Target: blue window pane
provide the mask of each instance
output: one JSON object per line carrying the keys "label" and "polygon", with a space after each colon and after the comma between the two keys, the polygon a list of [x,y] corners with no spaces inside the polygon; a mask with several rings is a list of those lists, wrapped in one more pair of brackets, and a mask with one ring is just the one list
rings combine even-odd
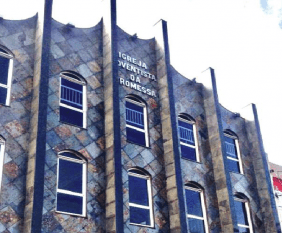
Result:
{"label": "blue window pane", "polygon": [[248,223],[247,214],[245,206],[245,203],[238,201],[234,201],[235,208],[237,219],[237,223],[240,224],[245,225],[249,225]]}
{"label": "blue window pane", "polygon": [[60,109],[60,121],[71,124],[76,126],[83,127],[83,113],[72,110],[61,106]]}
{"label": "blue window pane", "polygon": [[57,193],[57,211],[68,212],[68,213],[79,214],[81,215],[83,212],[83,198],[81,197],[65,194],[61,193]]}
{"label": "blue window pane", "polygon": [[189,232],[192,233],[205,233],[204,221],[202,220],[190,218],[188,219],[189,225]]}
{"label": "blue window pane", "polygon": [[137,105],[129,102],[126,102],[126,123],[135,127],[142,129],[144,129],[144,120],[143,107]]}
{"label": "blue window pane", "polygon": [[146,145],[145,137],[145,133],[143,132],[138,131],[134,129],[127,127],[126,129],[127,139],[128,141],[144,146]]}
{"label": "blue window pane", "polygon": [[146,179],[141,178],[129,175],[129,202],[132,203],[148,206],[149,204],[148,196],[147,181]]}
{"label": "blue window pane", "polygon": [[7,93],[7,89],[3,87],[0,87],[0,103],[5,104],[6,104]]}
{"label": "blue window pane", "polygon": [[0,83],[3,84],[7,85],[8,76],[9,62],[10,59],[2,57],[1,55],[0,58]]}
{"label": "blue window pane", "polygon": [[185,189],[186,198],[186,202],[188,213],[189,214],[202,217],[203,215],[202,211],[201,202],[200,193],[192,190]]}
{"label": "blue window pane", "polygon": [[240,173],[239,162],[237,161],[233,161],[235,160],[228,159],[228,170],[232,172],[235,172]]}
{"label": "blue window pane", "polygon": [[181,147],[181,154],[183,158],[189,159],[195,161],[196,161],[196,152],[195,148],[187,147],[189,146],[180,145]]}
{"label": "blue window pane", "polygon": [[83,164],[73,162],[62,159],[59,159],[59,181],[58,188],[61,189],[75,192],[80,193],[82,193],[82,182],[83,168]]}
{"label": "blue window pane", "polygon": [[178,121],[179,126],[178,127],[180,139],[180,141],[186,143],[186,144],[195,145],[194,135],[193,130],[193,125],[182,121]]}
{"label": "blue window pane", "polygon": [[144,209],[130,206],[130,222],[133,223],[145,225],[150,225],[150,211],[148,209]]}
{"label": "blue window pane", "polygon": [[239,227],[239,233],[250,233],[250,230],[247,228]]}
{"label": "blue window pane", "polygon": [[236,158],[238,158],[236,144],[235,145],[235,140],[231,138],[225,136],[225,145],[227,156],[234,158],[238,159]]}
{"label": "blue window pane", "polygon": [[82,110],[83,108],[83,86],[79,84],[69,81],[65,79],[61,78],[61,103],[66,104],[68,105]]}

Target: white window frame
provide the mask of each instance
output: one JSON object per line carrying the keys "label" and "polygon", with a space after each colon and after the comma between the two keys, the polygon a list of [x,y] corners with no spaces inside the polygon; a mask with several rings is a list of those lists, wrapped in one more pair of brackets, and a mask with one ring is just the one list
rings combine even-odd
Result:
{"label": "white window frame", "polygon": [[[206,210],[204,194],[202,189],[201,188],[191,187],[190,184],[186,184],[188,185],[185,185],[185,189],[194,191],[200,193],[200,199],[201,205],[203,216],[204,217],[201,217],[194,215],[188,213],[188,208],[186,211],[187,221],[190,218],[201,220],[205,221],[204,222],[205,233],[208,233],[208,226]],[[187,207],[187,203],[185,203],[186,205]]]}
{"label": "white window frame", "polygon": [[[141,205],[129,202],[129,206],[135,207],[137,208],[149,210],[150,216],[150,225],[147,225],[135,223],[129,223],[132,225],[148,227],[154,228],[154,215],[153,210],[152,191],[152,185],[151,178],[149,175],[145,175],[146,174],[142,171],[138,169],[130,169],[128,172],[128,176],[132,176],[147,180],[147,185],[149,206]],[[138,170],[144,174],[144,175],[138,174],[134,172],[134,170]],[[130,188],[129,191],[130,193]],[[130,214],[130,211],[129,212]]]}
{"label": "white window frame", "polygon": [[3,168],[4,164],[5,150],[5,142],[4,137],[3,139],[0,135],[0,192],[1,190],[2,184]]}
{"label": "white window frame", "polygon": [[[56,195],[56,212],[59,213],[67,214],[77,216],[85,217],[86,215],[86,194],[87,174],[87,166],[86,161],[75,153],[73,152],[67,151],[63,151],[58,154],[57,165],[57,191],[56,193],[60,193],[69,195],[81,197],[83,198],[82,209],[82,215],[68,212],[60,211],[57,210],[57,194]],[[59,165],[60,159],[66,160],[71,162],[78,163],[83,165],[82,185],[82,193],[79,193],[66,190],[62,189],[59,189],[59,176],[60,172],[59,169]],[[68,157],[63,155],[64,152],[72,153],[73,155],[78,157],[82,159],[76,159]]]}
{"label": "white window frame", "polygon": [[[87,82],[82,81],[81,78],[77,76],[77,78],[81,80],[81,81],[79,81],[67,75],[68,72],[62,72],[60,75],[60,80],[59,97],[60,101],[59,102],[59,106],[61,106],[72,110],[75,111],[83,113],[83,121],[82,128],[87,128],[87,95],[86,90],[87,92],[86,83]],[[62,81],[61,83],[62,78],[63,78],[71,82],[76,83],[82,86],[82,98],[83,96],[82,105],[82,110],[78,108],[73,107],[63,103],[61,103],[61,95]],[[67,125],[67,122],[63,122],[66,123]],[[73,73],[72,75],[74,75]],[[79,127],[78,125],[77,127]]]}
{"label": "white window frame", "polygon": [[[232,157],[228,156],[227,152],[226,150],[226,155],[227,159],[235,161],[239,163],[239,174],[244,174],[243,169],[241,156],[240,151],[238,139],[238,137],[234,135],[232,135],[228,133],[224,132],[224,136],[228,137],[232,139],[234,139],[235,143],[236,151],[237,151],[237,155],[238,159],[236,159]],[[226,147],[226,142],[224,139],[225,149]],[[229,172],[234,172],[232,171],[231,171]]]}
{"label": "white window frame", "polygon": [[[247,217],[249,225],[238,224],[238,227],[241,227],[249,229],[250,233],[253,233],[252,221],[251,220],[250,209],[248,200],[244,199],[245,198],[240,198],[235,196],[234,199],[234,201],[236,201],[244,203],[245,209],[246,209]],[[236,214],[237,216],[237,213]]]}
{"label": "white window frame", "polygon": [[0,83],[0,87],[6,88],[7,90],[6,101],[5,105],[8,106],[10,105],[11,99],[11,86],[12,82],[13,64],[13,57],[4,47],[0,45],[0,48],[6,51],[8,53],[4,53],[0,51],[0,56],[5,58],[9,59],[8,75],[7,80],[7,85]]}
{"label": "white window frame", "polygon": [[[183,116],[178,116],[178,121],[181,121],[189,124],[192,125],[193,129],[193,133],[195,144],[194,146],[180,141],[180,134],[179,132],[179,137],[180,145],[185,145],[183,146],[189,147],[195,149],[196,157],[196,162],[201,162],[200,160],[198,144],[197,133],[196,134],[197,130],[196,125],[194,121],[190,120],[188,120],[182,117]],[[180,156],[184,159],[187,159],[183,157],[182,156],[182,155]],[[178,125],[178,130],[179,128],[179,123]]]}
{"label": "white window frame", "polygon": [[140,102],[136,101],[133,100],[127,97],[125,99],[126,101],[134,104],[143,108],[144,128],[145,129],[141,129],[137,127],[135,127],[126,123],[126,127],[136,130],[145,134],[145,147],[149,147],[149,143],[148,126],[147,112],[147,108],[146,104],[141,101]]}

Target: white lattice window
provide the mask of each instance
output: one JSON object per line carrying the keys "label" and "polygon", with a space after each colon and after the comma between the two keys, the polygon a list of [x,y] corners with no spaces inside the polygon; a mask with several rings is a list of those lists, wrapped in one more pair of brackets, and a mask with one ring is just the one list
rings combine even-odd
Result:
{"label": "white lattice window", "polygon": [[75,152],[71,151],[64,151],[58,154],[57,175],[57,188],[56,211],[62,213],[81,216],[86,216],[86,162],[82,156]]}
{"label": "white lattice window", "polygon": [[13,59],[13,55],[8,49],[3,46],[0,45],[0,104],[7,105],[7,106],[10,105],[11,86],[12,80]]}
{"label": "white lattice window", "polygon": [[234,200],[235,209],[236,213],[237,222],[239,230],[239,232],[249,233],[253,233],[252,221],[251,220],[250,209],[248,200],[243,196],[241,195],[235,195]]}
{"label": "white lattice window", "polygon": [[144,146],[148,147],[149,145],[148,129],[147,120],[147,113],[146,104],[139,98],[131,95],[126,97],[126,129],[127,141],[135,143]]}
{"label": "white lattice window", "polygon": [[193,183],[190,183],[186,185],[185,186],[186,209],[187,213],[188,223],[189,232],[206,233],[208,232],[207,218],[206,213],[206,209],[204,199],[203,189],[198,185]]}
{"label": "white lattice window", "polygon": [[70,71],[65,71],[60,74],[60,121],[73,125],[84,128],[86,128],[87,122],[87,115],[86,113],[87,109],[86,86],[86,82],[82,76],[74,72]]}
{"label": "white lattice window", "polygon": [[143,226],[153,227],[154,224],[152,197],[151,176],[142,170],[137,168],[133,168],[128,171],[129,183],[129,202],[130,222],[131,224]]}
{"label": "white lattice window", "polygon": [[198,145],[196,133],[196,128],[194,119],[186,114],[180,114],[178,117],[178,129],[180,144],[181,154],[182,158],[188,159],[190,160],[199,162],[200,160],[198,150]]}
{"label": "white lattice window", "polygon": [[238,138],[234,132],[228,130],[224,132],[224,136],[225,142],[224,140],[226,152],[226,156],[228,160],[228,169],[229,171],[243,174],[242,162],[241,159],[239,147]]}

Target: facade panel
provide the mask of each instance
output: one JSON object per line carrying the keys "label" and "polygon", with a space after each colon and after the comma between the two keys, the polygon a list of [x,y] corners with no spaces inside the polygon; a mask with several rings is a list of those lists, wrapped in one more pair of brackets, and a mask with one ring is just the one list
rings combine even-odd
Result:
{"label": "facade panel", "polygon": [[[241,114],[231,112],[219,104],[214,70],[209,68],[195,79],[189,80],[176,71],[170,63],[167,24],[163,20],[155,25],[156,37],[148,40],[139,39],[136,35],[129,35],[116,25],[116,1],[106,0],[106,12],[100,22],[92,28],[82,29],[60,23],[51,18],[52,1],[46,1],[45,14],[25,20],[16,21],[0,20],[0,53],[5,47],[13,54],[9,107],[1,100],[0,107],[0,163],[1,167],[0,232],[115,232],[120,233],[153,232],[238,232],[243,229],[252,232],[281,232],[272,189],[255,106],[251,105]],[[1,59],[1,81],[10,68]],[[0,83],[0,96],[9,96],[4,92]],[[235,168],[230,170],[231,162]]]}

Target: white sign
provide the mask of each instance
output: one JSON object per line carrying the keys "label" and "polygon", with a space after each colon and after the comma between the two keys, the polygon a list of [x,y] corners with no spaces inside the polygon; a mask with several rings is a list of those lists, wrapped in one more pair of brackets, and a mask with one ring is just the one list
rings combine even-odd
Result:
{"label": "white sign", "polygon": [[131,72],[134,74],[130,74],[129,80],[125,80],[124,78],[120,78],[120,84],[136,90],[148,95],[155,97],[156,97],[156,95],[155,91],[145,87],[141,85],[141,82],[140,77],[148,78],[154,81],[156,81],[156,76],[144,70],[148,69],[147,65],[143,62],[123,53],[119,52],[119,58],[123,59],[122,60],[118,60],[118,66]]}

